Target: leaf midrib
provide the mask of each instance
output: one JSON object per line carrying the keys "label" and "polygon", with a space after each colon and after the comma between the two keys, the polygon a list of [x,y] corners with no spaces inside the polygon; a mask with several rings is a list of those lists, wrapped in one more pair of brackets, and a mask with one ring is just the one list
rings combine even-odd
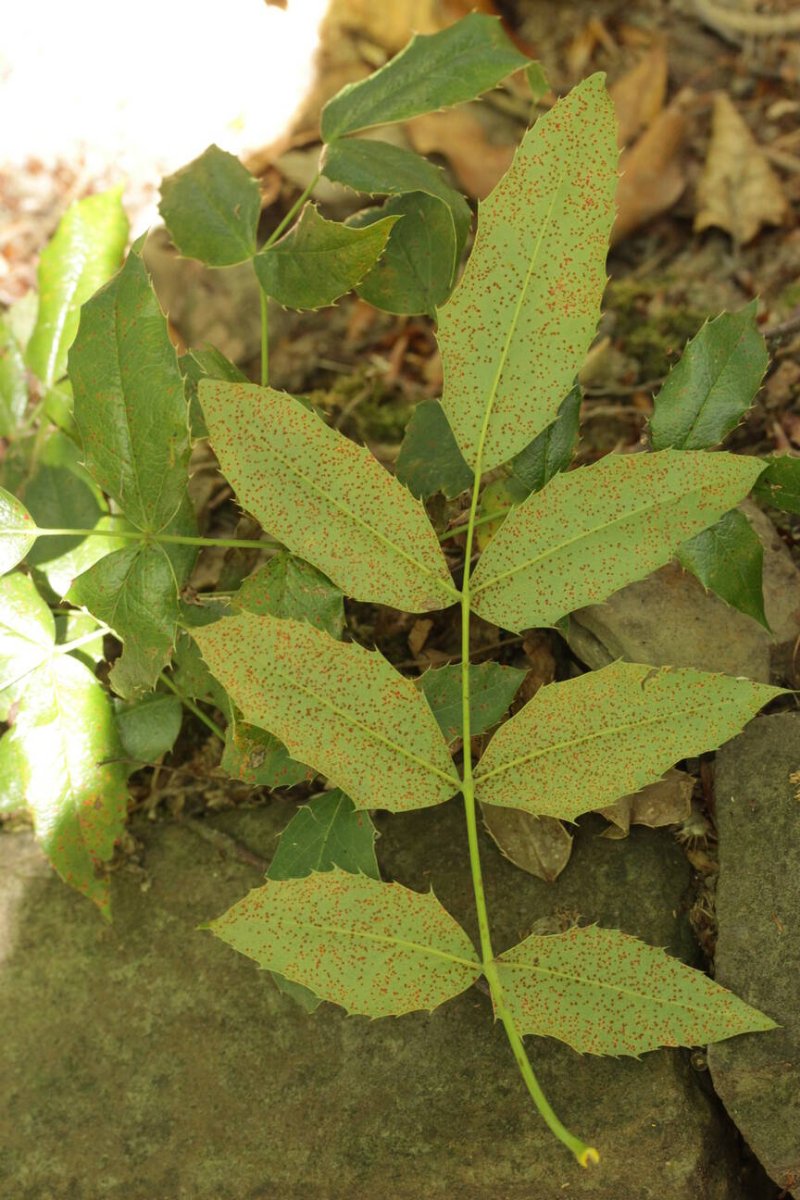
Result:
{"label": "leaf midrib", "polygon": [[304,921],[298,918],[292,922],[298,930],[334,934],[338,936],[356,938],[391,946],[396,946],[414,953],[429,955],[456,964],[469,967],[470,971],[474,971],[476,979],[482,970],[479,959],[465,959],[430,946],[410,941],[406,939],[377,934],[341,926],[316,923],[309,920]]}

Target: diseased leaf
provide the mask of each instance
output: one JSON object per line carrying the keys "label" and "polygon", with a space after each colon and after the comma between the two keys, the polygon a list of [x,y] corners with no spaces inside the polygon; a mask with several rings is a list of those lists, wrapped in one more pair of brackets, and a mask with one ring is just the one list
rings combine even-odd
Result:
{"label": "diseased leaf", "polygon": [[286,748],[277,737],[263,729],[241,720],[234,714],[226,729],[225,743],[220,766],[233,778],[254,787],[280,788],[293,786],[312,777],[314,773],[304,764],[293,759]]}
{"label": "diseased leaf", "polygon": [[216,936],[260,965],[310,989],[322,999],[341,1005],[350,1013],[379,1017],[431,1009],[466,990],[478,977],[482,967],[467,935],[431,892],[422,894],[335,868],[300,879],[272,881],[256,889],[208,926]]}
{"label": "diseased leaf", "polygon": [[376,880],[380,878],[375,850],[376,831],[367,812],[357,810],[348,796],[337,788],[316,796],[300,809],[284,829],[267,873],[267,879],[280,880],[305,877],[313,872],[324,872],[336,867],[353,874],[363,874]]}
{"label": "diseased leaf", "polygon": [[562,401],[556,419],[548,426],[526,447],[511,460],[509,466],[513,479],[523,485],[528,492],[540,491],[556,474],[567,469],[573,458],[578,435],[582,395],[580,385],[576,384]]}
{"label": "diseased leaf", "polygon": [[297,224],[276,243],[258,254],[253,261],[258,280],[265,293],[286,307],[303,310],[319,308],[331,304],[364,280],[384,250],[397,217],[387,217],[361,229],[322,218],[314,204],[306,204]]}
{"label": "diseased leaf", "polygon": [[435,309],[449,297],[457,265],[457,234],[451,210],[444,201],[427,193],[417,191],[390,198],[382,207],[357,214],[349,221],[350,227],[369,228],[378,220],[392,216],[401,218],[391,231],[383,255],[357,287],[358,294],[375,307],[397,314],[425,314],[435,317]]}
{"label": "diseased leaf", "polygon": [[570,860],[573,838],[561,821],[549,816],[538,817],[519,809],[487,805],[482,805],[482,814],[485,827],[503,855],[515,865],[546,882],[554,882]]}
{"label": "diseased leaf", "polygon": [[474,475],[463,459],[440,403],[435,400],[424,400],[417,405],[410,418],[395,466],[396,477],[417,497],[425,499],[440,491],[450,500],[471,486]]}
{"label": "diseased leaf", "polygon": [[715,524],[681,545],[678,551],[678,558],[684,569],[691,571],[707,589],[713,591],[734,608],[751,617],[769,630],[764,608],[763,589],[763,545],[742,511],[734,509],[727,513]]}
{"label": "diseased leaf", "polygon": [[756,326],[757,301],[753,302],[736,313],[724,313],[704,325],[687,346],[680,360],[671,371],[655,400],[650,432],[653,448],[659,450],[671,446],[682,449],[702,449],[716,445],[733,429],[753,403],[768,364],[768,354],[764,338]]}
{"label": "diseased leaf", "polygon": [[740,679],[688,669],[655,668],[620,661],[572,680],[545,686],[494,735],[476,770],[476,797],[482,802],[572,821],[583,812],[601,808],[657,779],[680,759],[715,749],[737,733],[770,700],[782,690]]}
{"label": "diseased leaf", "polygon": [[[491,661],[469,666],[471,735],[481,734],[499,722],[507,710],[527,671],[501,665]],[[418,685],[426,698],[445,738],[449,743],[461,737],[463,732],[460,663],[426,671],[419,679]]]}
{"label": "diseased leaf", "polygon": [[400,676],[382,656],[354,644],[341,644],[303,622],[245,613],[192,632],[208,664],[242,712],[245,720],[277,735],[296,759],[310,764],[350,796],[357,807],[402,811],[441,803],[460,789],[451,758],[431,711],[412,681]]}
{"label": "diseased leaf", "polygon": [[474,467],[481,451],[481,471],[491,470],[511,458],[550,425],[583,360],[594,333],[605,283],[605,264],[617,171],[617,154],[612,105],[597,74],[582,83],[538,120],[521,143],[510,169],[480,207],[476,241],[465,270],[449,302],[440,310],[438,336],[444,372],[443,405],[465,460]]}
{"label": "diseased leaf", "polygon": [[247,578],[232,598],[232,606],[258,615],[268,615],[304,620],[336,639],[341,639],[344,628],[344,609],[342,593],[316,568],[287,552],[279,552]]}
{"label": "diseased leaf", "polygon": [[769,456],[761,461],[766,464],[766,468],[757,480],[753,490],[754,497],[771,506],[784,511],[800,513],[800,457],[785,455]]}
{"label": "diseased leaf", "polygon": [[159,210],[172,240],[182,255],[198,259],[210,266],[221,267],[243,262],[255,255],[257,227],[261,208],[259,184],[237,157],[212,144],[200,156],[162,181]]}
{"label": "diseased leaf", "polygon": [[189,452],[189,431],[183,381],[164,318],[141,259],[141,241],[133,247],[121,272],[83,307],[79,332],[69,356],[69,370],[74,389],[74,416],[80,432],[86,466],[103,491],[115,499],[126,517],[139,529],[151,532],[161,531],[176,514],[186,495]]}
{"label": "diseased leaf", "polygon": [[[178,637],[173,662],[173,680],[181,695],[211,705],[221,712],[230,721],[230,704],[224,689],[212,675],[201,656],[199,648],[193,638],[184,630],[180,630]],[[185,611],[180,614],[187,625]],[[212,620],[218,620],[219,616],[215,615]]]}
{"label": "diseased leaf", "polygon": [[176,696],[162,693],[154,693],[133,704],[117,705],[115,713],[117,727],[124,754],[135,762],[125,764],[128,773],[136,769],[135,763],[153,763],[172,749],[181,729],[183,710],[180,702]]}
{"label": "diseased leaf", "polygon": [[511,512],[481,558],[472,580],[474,612],[511,631],[551,624],[577,608],[602,601],[623,586],[667,563],[681,543],[714,522],[748,493],[763,465],[757,460],[729,454],[666,450],[651,454],[609,455],[591,466],[555,476],[541,492],[535,493]]}
{"label": "diseased leaf", "polygon": [[23,532],[27,528],[34,529],[34,523],[30,514],[22,503],[4,489],[0,487],[0,575],[9,572],[24,559],[36,540],[35,532]]}
{"label": "diseased leaf", "polygon": [[636,1056],[660,1046],[700,1046],[748,1032],[775,1028],[775,1022],[702,974],[657,949],[619,931],[577,926],[560,935],[529,937],[497,958],[504,998],[520,1033],[556,1037],[580,1053]]}
{"label": "diseased leaf", "polygon": [[234,382],[248,382],[248,377],[222,353],[213,346],[207,346],[203,348],[191,350],[179,358],[179,367],[184,377],[185,389],[189,407],[189,418],[192,441],[207,437],[208,433],[197,394],[199,380],[206,377]]}
{"label": "diseased leaf", "polygon": [[324,424],[316,414],[289,395],[271,389],[203,380],[198,389],[213,445],[223,471],[241,503],[274,536],[295,553],[312,563],[352,598],[389,605],[407,611],[424,611],[448,606],[458,599],[438,539],[421,505],[370,454]]}
{"label": "diseased leaf", "polygon": [[28,400],[28,390],[24,359],[21,349],[6,319],[0,319],[0,437],[10,440],[16,437],[19,425],[26,411]]}
{"label": "diseased leaf", "polygon": [[77,334],[81,307],[118,268],[127,241],[129,226],[121,201],[122,187],[76,201],[64,215],[54,236],[41,255],[38,272],[39,306],[37,320],[26,353],[27,365],[47,388],[66,374],[68,352]]}

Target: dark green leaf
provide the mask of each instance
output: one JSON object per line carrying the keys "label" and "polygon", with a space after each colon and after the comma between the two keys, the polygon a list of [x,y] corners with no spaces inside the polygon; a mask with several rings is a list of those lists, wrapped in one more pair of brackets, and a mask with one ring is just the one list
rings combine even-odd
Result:
{"label": "dark green leaf", "polygon": [[424,400],[417,405],[409,421],[396,463],[396,476],[415,496],[425,499],[440,491],[450,500],[471,486],[474,476],[462,456],[440,403],[435,400]]}
{"label": "dark green leaf", "polygon": [[234,607],[259,615],[266,614],[306,621],[337,639],[342,637],[344,626],[343,593],[314,567],[288,552],[284,551],[277,554],[245,580],[233,599]]}
{"label": "dark green leaf", "polygon": [[331,304],[362,281],[383,252],[396,217],[387,218],[362,229],[324,219],[313,204],[304,207],[299,221],[283,238],[257,255],[254,260],[256,275],[265,293],[286,307],[303,310],[314,309]]}
{"label": "dark green leaf", "polygon": [[[123,749],[128,758],[141,763],[152,763],[171,750],[179,734],[182,721],[182,705],[176,696],[154,693],[137,702],[116,706],[116,723]],[[129,773],[136,767],[129,763],[125,765]]]}
{"label": "dark green leaf", "polygon": [[786,454],[777,456],[770,456],[765,459],[766,468],[757,481],[753,489],[753,496],[774,508],[794,513],[800,513],[800,458]]}
{"label": "dark green leaf", "polygon": [[0,487],[0,575],[10,571],[23,560],[36,540],[35,533],[20,532],[27,527],[34,528],[34,522],[24,505],[8,492]]}
{"label": "dark green leaf", "polygon": [[510,461],[509,467],[515,480],[520,481],[529,493],[541,490],[556,474],[567,469],[573,457],[579,429],[581,400],[581,387],[577,383],[562,402],[555,420]]}
{"label": "dark green leaf", "polygon": [[275,880],[304,877],[314,871],[325,871],[338,867],[355,874],[363,874],[376,879],[380,877],[374,847],[376,832],[368,813],[355,808],[351,800],[338,788],[316,796],[300,809],[283,831],[266,877]]}
{"label": "dark green leaf", "polygon": [[705,325],[689,343],[679,363],[673,368],[655,399],[650,431],[653,447],[657,450],[672,446],[681,449],[704,449],[718,444],[737,423],[752,404],[767,366],[768,355],[764,339],[756,327],[757,302],[753,302],[735,314],[724,313]]}
{"label": "dark green leaf", "polygon": [[250,724],[234,716],[227,728],[221,766],[232,778],[255,787],[281,788],[293,786],[310,778],[314,774],[307,766],[291,758],[289,752],[279,739],[265,730]]}
{"label": "dark green leaf", "polygon": [[198,259],[211,266],[220,267],[243,262],[256,253],[256,236],[261,204],[258,182],[235,156],[212,144],[199,157],[162,181],[159,210],[173,242],[182,255]]}
{"label": "dark green leaf", "polygon": [[[472,735],[481,734],[501,720],[526,674],[524,670],[503,666],[493,662],[470,665],[470,722]],[[428,702],[447,741],[451,742],[462,735],[461,665],[455,664],[427,671],[417,682]]]}
{"label": "dark green leaf", "polygon": [[538,61],[531,61],[526,69],[526,77],[532,94],[532,98],[535,104],[551,89],[543,68]]}
{"label": "dark green leaf", "polygon": [[457,237],[451,209],[442,200],[423,192],[412,192],[389,199],[381,208],[368,210],[351,219],[350,224],[369,229],[372,223],[391,216],[401,218],[391,234],[382,257],[357,288],[359,295],[375,307],[394,313],[435,315],[436,308],[445,302],[452,289],[456,267]]}
{"label": "dark green leaf", "polygon": [[[79,451],[63,433],[56,431],[48,439],[32,477],[26,482],[22,495],[35,522],[39,527],[93,529],[103,512],[91,482],[78,465]],[[82,539],[66,536],[41,538],[31,550],[27,558],[31,565],[40,566],[74,550]]]}
{"label": "dark green leaf", "polygon": [[186,495],[189,452],[189,431],[183,381],[163,316],[140,255],[141,246],[137,242],[120,273],[83,307],[78,335],[68,359],[74,391],[74,411],[88,471],[105,492],[116,500],[125,516],[142,531],[162,531],[177,512]]}
{"label": "dark green leaf", "polygon": [[0,319],[0,437],[11,439],[16,436],[19,424],[26,411],[28,399],[28,391],[24,359],[18,343],[5,319]]}
{"label": "dark green leaf", "polygon": [[201,378],[223,379],[233,382],[248,382],[247,376],[221,352],[211,345],[185,353],[179,359],[179,367],[184,377],[187,398],[189,403],[189,417],[192,441],[209,436],[198,397],[198,385]]}
{"label": "dark green leaf", "polygon": [[121,187],[107,192],[88,197],[73,204],[62,219],[55,235],[42,254],[38,270],[39,302],[37,322],[27,348],[26,358],[29,367],[48,388],[66,372],[68,352],[77,332],[81,307],[119,266],[128,236],[128,222],[121,204]]}
{"label": "dark green leaf", "polygon": [[346,86],[322,109],[321,128],[323,140],[329,142],[340,136],[373,126],[406,120],[415,116],[451,106],[474,98],[497,85],[508,75],[529,63],[529,59],[516,50],[505,34],[498,19],[482,14],[473,13],[444,30],[429,36],[415,36],[395,58],[366,79]]}
{"label": "dark green leaf", "polygon": [[693,573],[706,588],[714,592],[729,604],[769,629],[764,609],[763,592],[763,547],[757,535],[742,512],[736,509],[727,513],[714,525],[682,544],[678,551],[678,558],[682,566]]}

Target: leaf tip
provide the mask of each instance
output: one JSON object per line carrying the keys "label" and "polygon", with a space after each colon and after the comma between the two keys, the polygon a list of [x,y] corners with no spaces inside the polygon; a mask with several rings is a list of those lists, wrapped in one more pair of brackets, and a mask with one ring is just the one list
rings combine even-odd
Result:
{"label": "leaf tip", "polygon": [[586,1145],[582,1150],[576,1151],[575,1156],[580,1166],[587,1169],[591,1165],[599,1165],[600,1161],[600,1155],[597,1149]]}

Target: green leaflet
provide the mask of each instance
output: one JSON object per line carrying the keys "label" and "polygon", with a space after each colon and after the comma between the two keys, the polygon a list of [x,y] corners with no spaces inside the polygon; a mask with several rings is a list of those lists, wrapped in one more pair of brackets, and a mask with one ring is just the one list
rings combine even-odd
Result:
{"label": "green leaflet", "polygon": [[[19,489],[36,524],[43,528],[53,527],[86,529],[95,527],[103,513],[97,494],[88,477],[79,464],[79,451],[72,441],[59,431],[54,431],[45,443],[34,473]],[[50,577],[49,566],[56,560],[75,551],[81,543],[81,537],[44,537],[29,551],[28,560],[30,565],[42,568],[49,581]],[[56,592],[63,596],[72,580],[56,569],[54,573],[55,583],[64,584],[63,589],[51,584]]]}
{"label": "green leaflet", "polygon": [[760,540],[743,513],[736,509],[727,513],[714,525],[698,534],[680,547],[677,556],[682,566],[693,573],[706,588],[714,592],[729,604],[769,629],[764,609],[763,588],[763,548]]}
{"label": "green leaflet", "polygon": [[591,466],[555,476],[546,487],[512,510],[482,556],[473,578],[473,608],[480,616],[514,632],[537,625],[550,625],[581,606],[602,601],[625,584],[641,578],[668,561],[681,543],[715,521],[747,494],[762,468],[761,461],[729,454],[666,450],[651,454],[609,455]]}
{"label": "green leaflet", "polygon": [[368,228],[381,218],[392,216],[402,218],[392,230],[382,257],[358,286],[358,294],[375,307],[397,314],[427,314],[434,318],[436,309],[450,294],[457,265],[458,240],[452,212],[445,202],[424,192],[417,191],[390,198],[381,208],[362,211],[350,220],[351,227]]}
{"label": "green leaflet", "polygon": [[287,307],[297,309],[316,309],[330,304],[355,287],[366,277],[384,250],[397,217],[387,217],[361,229],[324,219],[313,204],[306,204],[298,221],[283,238],[257,255],[253,261],[258,280],[265,293]]}
{"label": "green leaflet", "polygon": [[115,840],[120,836],[126,813],[125,769],[106,760],[120,757],[121,751],[110,705],[100,683],[81,661],[55,649],[53,618],[28,577],[17,574],[0,581],[0,652],[4,677],[0,684],[0,709],[6,717],[10,700],[17,708],[12,729],[0,738],[0,778],[13,778],[13,801],[32,809],[37,840],[64,881],[94,901],[107,917],[110,911],[108,879],[97,873],[101,864],[111,859]]}
{"label": "green leaflet", "polygon": [[473,13],[434,35],[413,37],[407,46],[387,64],[366,79],[346,86],[325,105],[321,119],[321,131],[324,142],[373,126],[407,120],[415,116],[467,101],[494,87],[508,75],[529,63],[529,59],[516,50],[503,31],[498,19],[482,14]]}
{"label": "green leaflet", "polygon": [[0,488],[0,575],[9,572],[23,560],[37,539],[35,533],[20,532],[27,527],[34,528],[33,519],[23,504],[4,489]]}
{"label": "green leaflet", "polygon": [[179,366],[184,378],[185,390],[189,406],[189,419],[192,441],[207,437],[208,434],[197,394],[199,380],[206,377],[234,382],[248,382],[248,377],[222,353],[211,345],[185,353],[179,359]]}
{"label": "green leaflet", "polygon": [[37,320],[26,353],[27,365],[48,388],[65,374],[68,352],[77,332],[81,307],[118,267],[127,241],[129,226],[121,201],[122,187],[97,195],[88,197],[73,204],[62,219],[54,237],[42,253],[38,273],[39,306]]}
{"label": "green leaflet", "polygon": [[655,400],[650,432],[653,447],[657,450],[672,446],[682,449],[701,449],[718,444],[736,425],[753,402],[768,364],[768,353],[764,339],[756,325],[757,301],[753,302],[735,314],[725,313],[706,323],[689,343],[677,365],[673,368]]}
{"label": "green leaflet", "polygon": [[764,503],[784,511],[800,513],[800,458],[787,455],[770,456],[763,460],[766,464],[766,469],[759,478],[753,490],[753,495]]}
{"label": "green leaflet", "polygon": [[511,167],[479,209],[477,238],[463,275],[449,302],[440,310],[438,336],[444,372],[443,406],[465,459],[485,472],[510,459],[551,423],[582,362],[594,333],[605,283],[605,264],[617,171],[617,150],[612,107],[600,74],[587,79],[538,120],[522,141]]}
{"label": "green leaflet", "polygon": [[176,696],[162,693],[153,693],[134,703],[117,705],[115,711],[117,728],[125,755],[135,762],[125,764],[128,772],[136,770],[136,764],[153,763],[172,749],[181,729],[183,712],[180,701]]}
{"label": "green leaflet", "polygon": [[557,474],[567,469],[574,455],[579,428],[582,394],[580,385],[576,383],[561,403],[556,419],[510,461],[509,467],[513,479],[524,487],[527,492],[539,491]]}
{"label": "green leaflet", "polygon": [[366,449],[360,448],[326,425],[295,398],[272,389],[203,380],[198,387],[212,443],[222,469],[242,504],[273,536],[322,571],[346,593],[356,599],[389,605],[408,611],[423,611],[450,606],[458,597],[437,538],[422,507],[399,482],[388,474]]}
{"label": "green leaflet", "polygon": [[577,926],[557,936],[531,936],[496,959],[505,1001],[521,1033],[558,1038],[580,1053],[636,1056],[660,1046],[686,1046],[703,1045],[752,1031],[775,1029],[776,1023],[707,977],[657,949],[619,931]]}
{"label": "green leaflet", "polygon": [[28,401],[28,390],[23,353],[6,319],[0,319],[0,437],[10,440],[16,436],[19,424],[25,413]]}
{"label": "green leaflet", "polygon": [[159,210],[172,240],[182,255],[198,259],[212,267],[222,267],[246,261],[256,253],[256,236],[261,207],[259,184],[237,157],[212,144],[198,157],[162,182]]}
{"label": "green leaflet", "polygon": [[186,494],[189,451],[189,433],[183,381],[163,317],[140,255],[141,243],[136,243],[120,273],[84,306],[77,338],[68,358],[74,393],[74,414],[80,433],[86,466],[103,491],[115,499],[129,521],[142,531],[162,531],[177,512]]}
{"label": "green leaflet", "polygon": [[380,654],[368,652],[356,644],[341,644],[304,622],[244,613],[192,632],[209,666],[248,721],[277,735],[296,759],[308,763],[351,797],[357,807],[402,811],[437,804],[449,798],[460,787],[448,750],[429,707],[411,680],[401,677]]}
{"label": "green leaflet", "polygon": [[342,593],[316,568],[287,552],[279,552],[247,578],[232,598],[232,606],[258,615],[270,615],[304,620],[336,639],[341,639],[344,629],[344,609]]}
{"label": "green leaflet", "polygon": [[284,788],[291,787],[312,777],[314,773],[304,764],[293,759],[284,745],[271,733],[239,719],[234,712],[225,732],[225,742],[220,767],[233,778],[254,787]]}
{"label": "green leaflet", "polygon": [[[526,675],[526,671],[489,662],[470,666],[470,726],[472,736],[481,734],[501,720]],[[447,741],[451,742],[462,736],[461,668],[458,663],[427,671],[417,682],[428,702]]]}
{"label": "green leaflet", "polygon": [[476,769],[476,797],[483,803],[523,809],[538,816],[547,815],[571,821],[584,812],[601,808],[655,780],[682,758],[715,749],[741,730],[761,707],[783,691],[741,679],[687,669],[654,668],[639,664],[618,662],[566,682],[547,685],[496,733]]}
{"label": "green leaflet", "polygon": [[410,418],[395,466],[396,477],[416,496],[425,499],[440,491],[450,500],[472,486],[473,475],[462,457],[439,400],[424,400],[417,405]]}
{"label": "green leaflet", "polygon": [[464,991],[479,977],[481,967],[467,934],[439,903],[432,892],[422,894],[335,868],[330,871],[278,882],[272,881],[256,889],[207,927],[219,938],[260,965],[310,989],[320,998],[343,1006],[349,1013],[380,1017],[433,1008]]}

